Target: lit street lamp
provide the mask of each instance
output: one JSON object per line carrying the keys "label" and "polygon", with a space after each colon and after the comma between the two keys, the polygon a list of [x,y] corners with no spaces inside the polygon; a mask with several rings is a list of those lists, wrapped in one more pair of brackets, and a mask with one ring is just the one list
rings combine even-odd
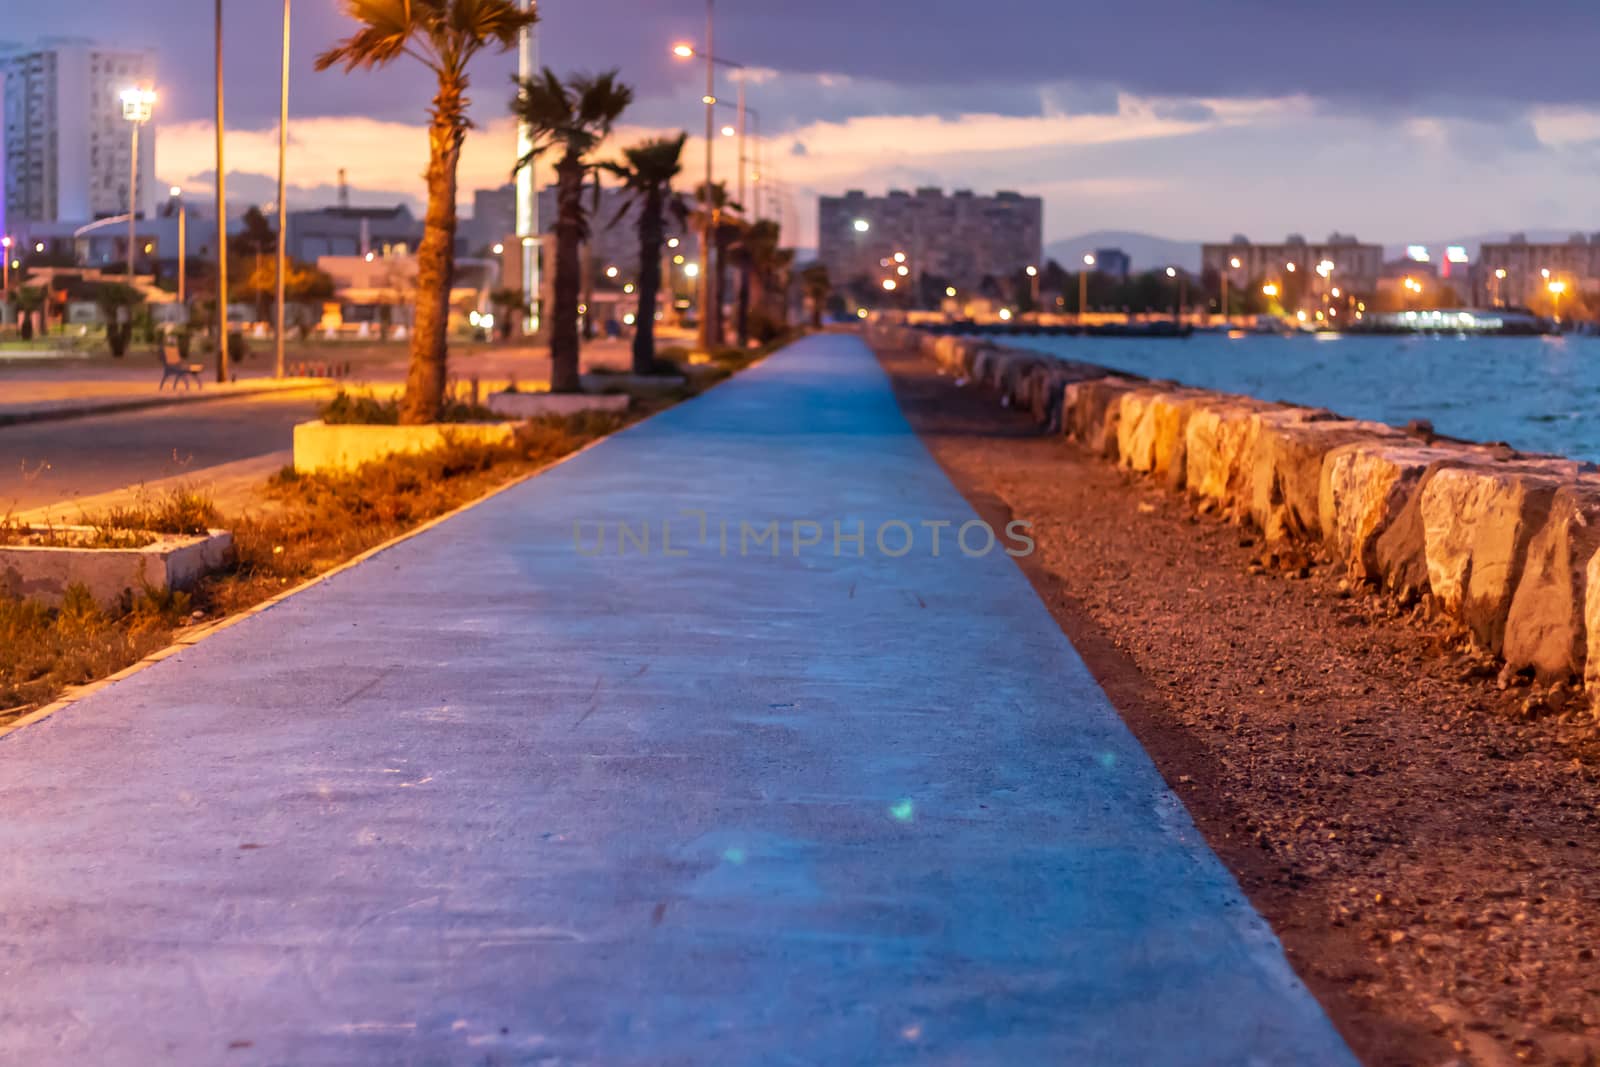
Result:
{"label": "lit street lamp", "polygon": [[[1228,295],[1229,280],[1230,276],[1229,269],[1225,269],[1220,272],[1220,302],[1225,328],[1231,324],[1231,316]],[[1242,263],[1238,257],[1231,257],[1226,267],[1236,270],[1240,269]]]}
{"label": "lit street lamp", "polygon": [[1031,301],[1033,306],[1033,312],[1036,317],[1039,313],[1040,295],[1040,273],[1037,266],[1031,264],[1026,267],[1026,273],[1030,280]]}
{"label": "lit street lamp", "polygon": [[282,378],[286,373],[285,350],[285,312],[287,256],[286,239],[286,163],[288,138],[287,134],[290,64],[291,0],[283,0],[282,19],[280,102],[277,188],[278,228],[276,244],[275,377]]}
{"label": "lit street lamp", "polygon": [[[178,214],[178,230],[177,301],[180,307],[187,308],[186,299],[186,205],[182,197],[181,187],[173,186],[170,190],[171,199],[176,202]],[[181,325],[185,328],[189,325],[186,313]]]}
{"label": "lit street lamp", "polygon": [[[710,259],[716,225],[720,222],[720,210],[711,202],[714,177],[714,146],[716,130],[714,111],[717,100],[715,93],[715,66],[720,65],[742,70],[744,65],[716,57],[714,50],[714,0],[706,0],[706,34],[703,52],[687,42],[675,44],[671,52],[680,59],[689,59],[702,54],[705,60],[706,89],[702,99],[706,109],[705,122],[706,153],[705,164],[705,199],[703,206],[701,261],[701,317],[699,343],[703,352],[711,350],[711,326],[712,310],[722,299],[715,286],[717,271],[711,268]],[[738,81],[739,132],[741,137],[738,185],[741,205],[743,196],[744,166],[743,153],[744,107],[744,79]]]}
{"label": "lit street lamp", "polygon": [[1091,269],[1096,265],[1096,257],[1092,254],[1084,254],[1083,263],[1086,269],[1079,272],[1079,291],[1078,320],[1079,326],[1083,324],[1086,309],[1088,277]]}
{"label": "lit street lamp", "polygon": [[1559,280],[1553,280],[1548,283],[1548,289],[1553,299],[1553,317],[1556,322],[1560,324],[1560,300],[1566,289],[1566,283]]}
{"label": "lit street lamp", "polygon": [[10,287],[9,279],[11,256],[10,250],[13,243],[12,238],[8,236],[0,237],[0,271],[3,271],[3,280],[0,280],[0,293],[8,292]]}
{"label": "lit street lamp", "polygon": [[124,119],[131,123],[131,144],[130,177],[127,202],[128,212],[127,276],[128,284],[132,284],[135,265],[138,169],[140,127],[152,119],[156,93],[148,88],[135,87],[124,90],[120,95]]}

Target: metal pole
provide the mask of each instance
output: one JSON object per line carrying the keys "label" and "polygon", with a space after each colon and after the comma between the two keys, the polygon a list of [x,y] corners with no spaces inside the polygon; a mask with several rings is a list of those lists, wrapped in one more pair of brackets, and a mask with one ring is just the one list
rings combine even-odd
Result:
{"label": "metal pole", "polygon": [[1088,265],[1084,265],[1080,271],[1078,318],[1079,326],[1083,325],[1087,308],[1086,307],[1088,278],[1089,269]]}
{"label": "metal pole", "polygon": [[715,80],[713,54],[714,0],[707,0],[706,8],[707,18],[705,46],[706,75],[705,104],[705,183],[702,207],[702,236],[700,254],[700,270],[699,347],[704,354],[711,352],[711,305],[714,298],[711,255],[711,250],[715,224],[715,213],[713,193]]}
{"label": "metal pole", "polygon": [[[539,209],[535,162],[518,170],[516,178],[516,234],[520,247],[521,285],[526,301],[522,329],[524,335],[536,333],[541,327],[541,304],[539,250]],[[525,81],[538,74],[538,49],[536,29],[526,25],[519,35],[519,77]],[[532,149],[532,130],[525,122],[519,122],[517,133],[517,160],[525,158]],[[535,0],[520,0],[523,12],[534,11]]]}
{"label": "metal pole", "polygon": [[140,123],[136,116],[132,123],[130,177],[128,205],[127,283],[132,286],[135,267],[138,163]]}
{"label": "metal pole", "polygon": [[214,10],[215,42],[216,178],[217,248],[218,274],[217,303],[217,382],[222,383],[229,381],[228,324],[227,217],[224,130],[223,0],[215,0]]}
{"label": "metal pole", "polygon": [[[181,198],[179,202],[177,299],[180,306],[186,308],[186,204]],[[187,314],[181,326],[188,328]]]}
{"label": "metal pole", "polygon": [[738,139],[737,151],[738,155],[738,202],[747,219],[755,218],[750,213],[746,197],[747,193],[746,178],[747,167],[746,146],[746,90],[743,78],[744,71],[736,72],[739,79],[737,87]]}
{"label": "metal pole", "polygon": [[275,378],[285,377],[285,308],[287,253],[286,248],[286,168],[291,18],[291,0],[284,0],[283,9],[278,176],[278,231],[276,245]]}

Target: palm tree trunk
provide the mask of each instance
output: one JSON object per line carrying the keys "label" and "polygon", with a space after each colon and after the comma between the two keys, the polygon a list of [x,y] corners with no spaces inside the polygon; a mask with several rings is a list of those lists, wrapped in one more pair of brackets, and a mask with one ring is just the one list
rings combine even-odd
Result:
{"label": "palm tree trunk", "polygon": [[427,172],[428,198],[423,239],[419,247],[416,316],[406,389],[400,412],[400,422],[409,426],[436,422],[442,406],[446,382],[449,304],[453,275],[456,216],[457,174],[463,131],[458,120],[460,95],[441,88],[429,129],[430,159]]}
{"label": "palm tree trunk", "polygon": [[737,344],[742,349],[748,347],[749,337],[749,314],[751,302],[751,265],[746,257],[739,265],[739,287],[737,297],[736,324]]}
{"label": "palm tree trunk", "polygon": [[656,305],[660,288],[663,235],[663,203],[660,191],[652,188],[647,194],[641,207],[639,222],[640,248],[640,273],[637,287],[638,305],[635,317],[632,368],[635,375],[648,375],[655,371],[655,346],[654,333]]}
{"label": "palm tree trunk", "polygon": [[551,337],[552,392],[574,393],[581,391],[578,310],[582,283],[580,257],[582,217],[583,168],[580,160],[567,156],[557,165],[558,205],[556,227],[556,258]]}

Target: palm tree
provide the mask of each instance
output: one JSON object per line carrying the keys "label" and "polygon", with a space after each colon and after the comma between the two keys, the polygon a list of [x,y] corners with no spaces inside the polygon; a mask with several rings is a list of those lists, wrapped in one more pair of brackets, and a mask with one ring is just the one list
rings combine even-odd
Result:
{"label": "palm tree", "polygon": [[661,262],[667,220],[670,216],[682,226],[688,215],[687,203],[672,190],[672,181],[681,172],[681,155],[688,134],[682,133],[675,138],[651,139],[624,150],[625,164],[609,164],[608,169],[622,180],[626,201],[611,225],[636,207],[639,242],[639,280],[637,286],[638,307],[635,318],[636,330],[633,342],[633,372],[644,376],[658,371],[655,357],[655,310],[662,281]]}
{"label": "palm tree", "polygon": [[502,340],[509,340],[515,318],[527,314],[528,301],[524,292],[520,288],[504,287],[491,290],[489,297],[490,305],[495,308],[497,315],[497,332]]}
{"label": "palm tree", "polygon": [[826,266],[820,262],[809,265],[801,271],[801,280],[810,308],[811,327],[820,329],[822,325],[822,316],[825,305],[832,293],[832,283]]}
{"label": "palm tree", "polygon": [[513,113],[530,131],[532,148],[517,164],[518,172],[548,150],[559,148],[563,154],[556,164],[557,187],[556,256],[551,335],[552,392],[580,391],[578,306],[583,283],[580,248],[588,233],[588,211],[582,199],[587,176],[599,166],[588,157],[606,139],[616,121],[632,100],[632,89],[619,81],[615,70],[597,76],[573,74],[564,82],[547,67],[541,76],[520,81],[518,94],[511,107]]}
{"label": "palm tree", "polygon": [[521,10],[516,0],[344,0],[347,13],[361,25],[357,31],[317,58],[318,71],[341,63],[347,71],[383,67],[405,54],[420,61],[435,74],[438,88],[429,109],[428,201],[423,239],[418,250],[417,304],[407,385],[400,416],[402,424],[424,424],[438,419],[446,387],[449,301],[453,278],[458,163],[468,127],[468,67],[478,53],[490,48],[503,52],[514,46],[521,31],[538,20],[535,12]]}
{"label": "palm tree", "polygon": [[[741,272],[738,314],[738,334],[741,346],[746,345],[752,332],[751,312],[758,314],[765,333],[774,335],[787,326],[787,301],[780,301],[775,312],[773,305],[775,296],[781,296],[787,288],[787,274],[794,257],[794,250],[780,247],[781,231],[779,224],[771,220],[760,219],[751,223],[745,230],[735,255]],[[758,334],[757,339],[763,341],[772,339]]]}
{"label": "palm tree", "polygon": [[[743,207],[731,199],[723,181],[710,184],[708,196],[705,182],[696,187],[696,203],[709,206],[714,222],[712,228],[712,247],[706,251],[707,268],[714,283],[705,287],[712,297],[709,308],[700,308],[700,315],[709,317],[709,343],[714,348],[723,344],[722,295],[727,291],[723,280],[729,255],[741,236],[743,223],[736,217]],[[694,213],[694,224],[698,232],[706,233],[705,213],[708,207],[703,206]]]}

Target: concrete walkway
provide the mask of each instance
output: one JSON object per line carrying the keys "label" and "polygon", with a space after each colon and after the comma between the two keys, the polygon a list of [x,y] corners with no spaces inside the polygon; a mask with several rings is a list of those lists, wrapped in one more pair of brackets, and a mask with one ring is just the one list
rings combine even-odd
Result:
{"label": "concrete walkway", "polygon": [[[0,742],[0,1063],[54,1064],[1001,1064],[1350,1063],[1348,1052],[1007,555],[963,556],[955,528],[975,518],[898,414],[884,375],[856,338],[809,339],[701,399],[674,409],[479,507]],[[874,532],[895,520],[909,524],[916,548],[897,559],[879,551]],[[782,550],[739,548],[740,522],[760,530],[784,521]],[[616,523],[652,526],[650,552],[617,553]],[[792,551],[790,520],[818,522],[822,543]],[[865,552],[832,542],[835,519],[845,535],[866,524]],[[949,521],[937,558],[922,522]],[[884,545],[898,553],[906,535],[889,525]]]}

